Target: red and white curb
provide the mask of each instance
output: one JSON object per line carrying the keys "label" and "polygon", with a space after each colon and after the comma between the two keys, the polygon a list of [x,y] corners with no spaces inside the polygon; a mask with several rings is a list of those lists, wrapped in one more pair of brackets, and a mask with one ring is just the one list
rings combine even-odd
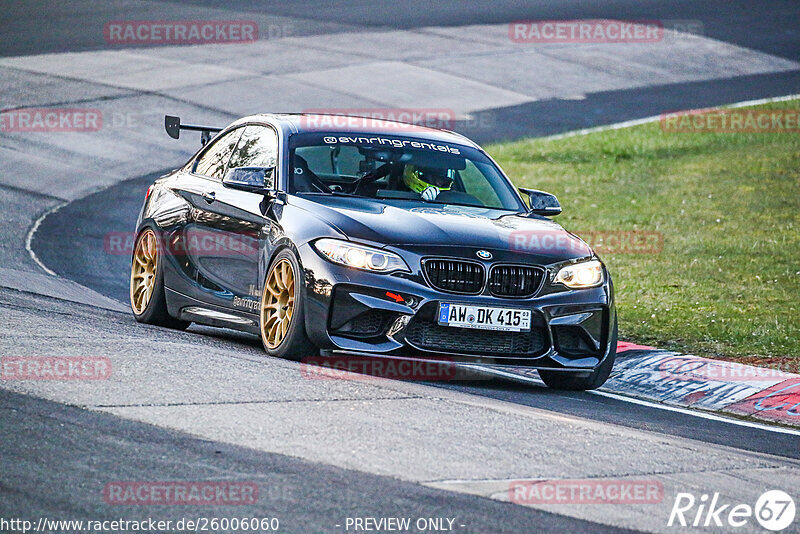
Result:
{"label": "red and white curb", "polygon": [[800,375],[733,362],[710,359],[624,343],[618,345],[618,357],[611,376],[602,389],[638,397],[647,398],[673,405],[747,416],[760,420],[777,422],[800,427]]}

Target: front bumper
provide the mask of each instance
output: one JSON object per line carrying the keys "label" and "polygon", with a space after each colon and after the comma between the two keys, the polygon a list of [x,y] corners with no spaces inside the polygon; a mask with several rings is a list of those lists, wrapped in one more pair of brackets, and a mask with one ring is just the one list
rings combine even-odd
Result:
{"label": "front bumper", "polygon": [[[595,288],[551,293],[529,298],[501,298],[487,294],[467,295],[445,293],[429,286],[422,274],[419,259],[404,257],[416,272],[388,275],[374,274],[337,265],[323,259],[306,244],[300,249],[306,281],[306,330],[311,340],[323,349],[430,359],[447,359],[460,362],[517,366],[566,371],[592,371],[616,349],[611,346],[611,331],[616,317],[612,285],[608,275],[604,285]],[[496,307],[527,308],[532,311],[531,332],[503,332],[442,326],[437,323],[439,302]]]}

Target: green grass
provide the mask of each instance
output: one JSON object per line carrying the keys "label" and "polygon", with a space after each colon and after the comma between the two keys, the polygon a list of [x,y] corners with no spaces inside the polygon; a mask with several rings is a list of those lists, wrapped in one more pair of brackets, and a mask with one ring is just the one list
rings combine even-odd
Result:
{"label": "green grass", "polygon": [[[518,186],[532,187],[557,194],[564,212],[555,219],[570,231],[646,230],[663,233],[663,250],[657,254],[620,254],[602,255],[614,279],[617,296],[621,339],[712,357],[725,357],[763,364],[795,365],[800,359],[800,133],[665,133],[658,122],[640,126],[561,139],[532,139],[494,145],[487,148]],[[800,101],[789,101],[759,107],[800,109]]]}

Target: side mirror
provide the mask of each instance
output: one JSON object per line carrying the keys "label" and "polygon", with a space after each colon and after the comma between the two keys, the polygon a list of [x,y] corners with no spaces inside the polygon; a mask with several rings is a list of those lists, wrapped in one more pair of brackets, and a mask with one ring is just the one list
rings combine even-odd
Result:
{"label": "side mirror", "polygon": [[555,195],[546,192],[524,188],[519,188],[519,190],[529,196],[530,212],[537,215],[548,216],[554,216],[560,214],[562,210],[559,202]]}
{"label": "side mirror", "polygon": [[268,195],[274,192],[274,167],[265,168],[263,167],[242,167],[238,168],[228,169],[222,181],[224,187],[240,190]]}

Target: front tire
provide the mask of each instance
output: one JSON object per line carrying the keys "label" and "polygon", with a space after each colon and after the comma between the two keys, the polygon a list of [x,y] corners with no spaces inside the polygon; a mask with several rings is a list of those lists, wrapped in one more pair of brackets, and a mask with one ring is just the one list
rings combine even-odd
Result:
{"label": "front tire", "polygon": [[615,360],[618,335],[618,327],[616,317],[612,329],[611,345],[612,349],[606,358],[589,376],[577,377],[568,372],[562,371],[552,371],[540,370],[539,374],[545,384],[551,388],[561,390],[584,391],[598,388],[604,384],[610,375]]}
{"label": "front tire", "polygon": [[317,355],[319,351],[308,338],[305,328],[304,310],[305,298],[302,286],[301,270],[297,258],[290,250],[284,249],[275,256],[265,280],[260,307],[260,330],[262,343],[267,353],[273,356],[298,361],[302,358]]}
{"label": "front tire", "polygon": [[155,231],[148,226],[137,237],[132,258],[130,285],[130,301],[131,309],[135,318],[138,322],[176,329],[186,329],[190,323],[176,319],[169,315],[167,308],[163,279],[162,247]]}

